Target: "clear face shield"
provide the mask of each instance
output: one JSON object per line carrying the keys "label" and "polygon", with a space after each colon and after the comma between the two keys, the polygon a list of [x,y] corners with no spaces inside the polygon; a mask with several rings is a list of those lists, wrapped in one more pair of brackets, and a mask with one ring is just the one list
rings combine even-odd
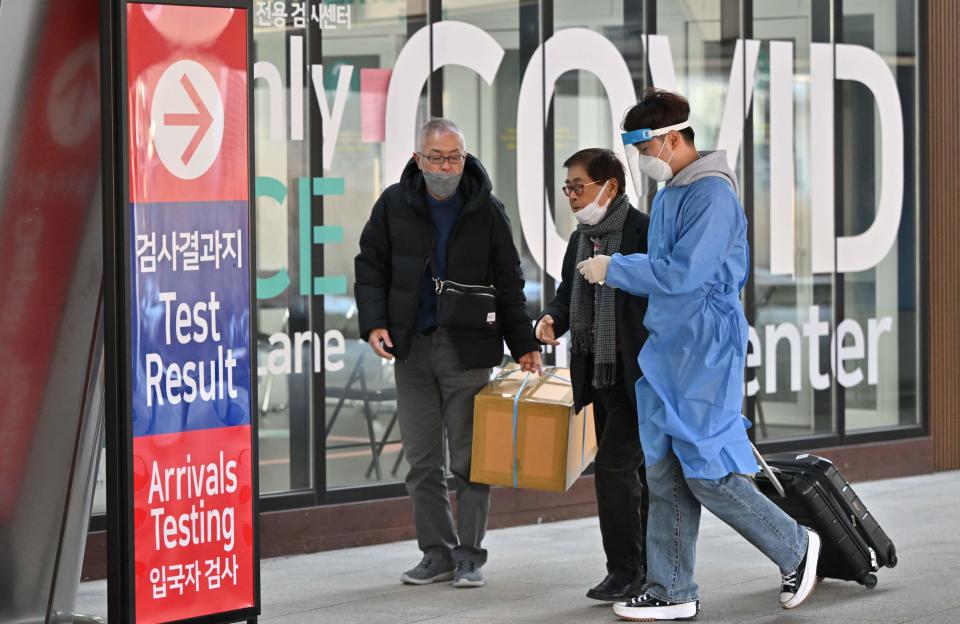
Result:
{"label": "clear face shield", "polygon": [[690,122],[686,121],[681,123],[657,129],[645,128],[622,133],[621,137],[625,148],[630,176],[638,198],[645,196],[650,185],[648,180],[665,181],[673,175],[667,163],[654,156],[641,154],[638,145],[649,141],[655,137],[665,135],[671,131],[684,129],[690,127]]}

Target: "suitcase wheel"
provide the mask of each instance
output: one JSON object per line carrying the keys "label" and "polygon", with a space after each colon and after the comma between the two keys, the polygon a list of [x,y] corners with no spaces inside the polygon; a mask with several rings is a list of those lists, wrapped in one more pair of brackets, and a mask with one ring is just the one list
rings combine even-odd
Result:
{"label": "suitcase wheel", "polygon": [[875,574],[867,574],[860,582],[868,589],[872,589],[876,587],[878,580]]}
{"label": "suitcase wheel", "polygon": [[887,551],[887,567],[892,568],[896,566],[898,561],[895,547],[891,544]]}

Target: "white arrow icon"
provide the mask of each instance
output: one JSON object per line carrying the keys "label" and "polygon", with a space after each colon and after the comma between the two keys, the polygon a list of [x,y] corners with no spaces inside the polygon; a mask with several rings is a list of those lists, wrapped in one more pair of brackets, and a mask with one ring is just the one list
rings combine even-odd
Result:
{"label": "white arrow icon", "polygon": [[157,84],[151,108],[152,133],[157,152],[164,165],[173,175],[186,180],[196,179],[207,171],[217,158],[223,138],[224,119],[222,98],[216,82],[204,66],[193,60],[182,60],[173,64],[164,71]]}

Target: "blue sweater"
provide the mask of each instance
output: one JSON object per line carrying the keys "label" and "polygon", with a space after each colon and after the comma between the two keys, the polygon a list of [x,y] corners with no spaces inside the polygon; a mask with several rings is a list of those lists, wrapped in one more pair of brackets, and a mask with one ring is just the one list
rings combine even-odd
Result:
{"label": "blue sweater", "polygon": [[[458,190],[451,196],[443,200],[438,200],[428,193],[426,195],[427,204],[435,226],[437,234],[433,251],[433,259],[435,263],[436,276],[446,280],[447,254],[448,242],[455,223],[463,207],[463,199]],[[422,283],[422,301],[417,322],[417,331],[422,332],[437,325],[437,298],[431,269],[429,265],[425,271]]]}

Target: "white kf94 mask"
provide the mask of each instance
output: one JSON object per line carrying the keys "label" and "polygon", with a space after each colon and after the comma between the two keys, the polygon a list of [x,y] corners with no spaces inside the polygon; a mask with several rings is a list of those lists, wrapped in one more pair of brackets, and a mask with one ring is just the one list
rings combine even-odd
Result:
{"label": "white kf94 mask", "polygon": [[609,199],[605,205],[601,206],[599,202],[604,193],[609,181],[603,183],[603,185],[594,200],[582,208],[578,211],[573,213],[577,221],[582,224],[591,226],[599,224],[606,214],[609,206]]}

